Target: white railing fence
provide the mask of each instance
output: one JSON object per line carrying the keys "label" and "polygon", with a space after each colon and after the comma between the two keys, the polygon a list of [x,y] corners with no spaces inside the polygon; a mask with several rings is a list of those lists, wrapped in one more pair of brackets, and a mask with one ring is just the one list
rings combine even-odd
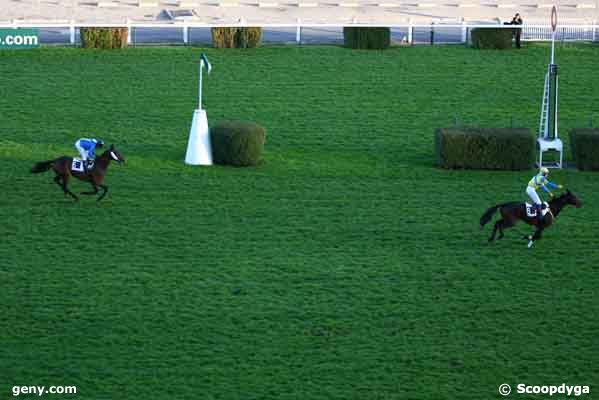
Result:
{"label": "white railing fence", "polygon": [[[342,27],[372,27],[385,26],[391,29],[392,40],[412,44],[432,44],[469,43],[472,29],[479,28],[488,28],[515,29],[513,25],[487,24],[470,24],[465,22],[458,24],[432,23],[428,24],[362,24],[358,23],[338,24],[321,24],[303,23],[299,20],[291,24],[251,24],[243,22],[237,23],[206,24],[189,21],[178,21],[167,23],[142,23],[129,20],[123,23],[87,23],[71,21],[60,21],[45,23],[14,20],[7,23],[0,22],[0,28],[35,28],[53,31],[56,38],[53,43],[79,44],[79,29],[83,27],[125,27],[129,29],[128,41],[130,45],[157,43],[181,44],[200,43],[210,43],[210,29],[218,27],[253,27],[258,26],[263,28],[263,42],[268,43],[334,43],[343,41]],[[599,26],[596,21],[591,24],[559,25],[556,31],[556,39],[560,41],[599,41]],[[552,32],[550,25],[525,24],[517,27],[522,29],[521,41],[551,41]],[[198,36],[191,34],[201,32]]]}

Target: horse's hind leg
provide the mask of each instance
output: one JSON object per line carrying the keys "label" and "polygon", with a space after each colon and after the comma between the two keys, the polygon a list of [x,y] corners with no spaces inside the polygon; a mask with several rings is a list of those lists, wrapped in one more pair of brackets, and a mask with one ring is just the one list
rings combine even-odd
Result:
{"label": "horse's hind leg", "polygon": [[[56,175],[53,180],[63,191],[64,189],[61,181],[61,177],[60,175]],[[66,196],[66,193],[65,194]]]}
{"label": "horse's hind leg", "polygon": [[79,200],[77,196],[68,189],[68,180],[69,180],[67,175],[65,175],[61,176],[62,179],[62,183],[61,187],[62,187],[65,194],[69,194],[73,199],[77,201]]}
{"label": "horse's hind leg", "polygon": [[505,221],[505,220],[502,219],[498,221],[497,222],[496,224],[499,232],[499,236],[497,238],[498,241],[504,237],[503,229]]}
{"label": "horse's hind leg", "polygon": [[500,229],[500,225],[503,220],[498,220],[494,225],[494,227],[491,235],[488,241],[491,242],[494,240],[498,229]]}
{"label": "horse's hind leg", "polygon": [[102,200],[107,193],[108,191],[108,187],[105,185],[101,185],[103,184],[99,185],[103,190],[103,192],[97,200],[98,202]]}
{"label": "horse's hind leg", "polygon": [[504,233],[503,230],[511,227],[515,225],[515,221],[508,219],[502,219],[499,227],[499,231],[500,235],[499,234],[498,240],[503,238],[504,237]]}

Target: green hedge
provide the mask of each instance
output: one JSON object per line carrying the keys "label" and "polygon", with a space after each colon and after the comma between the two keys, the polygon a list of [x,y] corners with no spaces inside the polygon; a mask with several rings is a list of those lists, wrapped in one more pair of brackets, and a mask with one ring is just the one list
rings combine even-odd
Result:
{"label": "green hedge", "polygon": [[570,143],[573,157],[579,170],[599,170],[599,128],[576,128],[578,129],[573,129],[569,132],[570,138]]}
{"label": "green hedge", "polygon": [[218,48],[255,48],[260,45],[262,36],[262,28],[258,27],[220,27],[211,29],[213,47]]}
{"label": "green hedge", "polygon": [[526,170],[534,167],[536,139],[528,129],[518,128],[513,129],[505,128],[464,128],[452,128],[438,129],[435,133],[435,150],[438,166],[451,169],[463,168],[472,169],[515,170]]}
{"label": "green hedge", "polygon": [[227,121],[216,124],[210,131],[213,156],[215,164],[224,164],[238,166],[252,166],[256,165],[261,161],[266,135],[265,129],[261,126],[252,122],[234,121]]}
{"label": "green hedge", "polygon": [[344,27],[343,31],[345,47],[356,49],[387,49],[390,45],[390,28],[382,27],[375,27],[371,28],[367,27]]}
{"label": "green hedge", "polygon": [[472,47],[480,49],[508,49],[512,47],[512,39],[513,29],[491,28],[474,28],[471,33],[472,41]]}
{"label": "green hedge", "polygon": [[128,30],[127,28],[111,28],[84,27],[80,28],[81,44],[83,48],[95,48],[106,49],[123,48],[127,46]]}

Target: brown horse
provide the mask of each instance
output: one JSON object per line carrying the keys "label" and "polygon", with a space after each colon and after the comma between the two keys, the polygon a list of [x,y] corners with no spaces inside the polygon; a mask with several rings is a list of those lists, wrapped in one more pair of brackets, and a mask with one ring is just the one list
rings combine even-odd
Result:
{"label": "brown horse", "polygon": [[95,159],[95,166],[87,172],[72,170],[73,157],[63,156],[53,160],[39,162],[34,165],[31,170],[32,173],[40,173],[52,169],[56,174],[53,181],[64,191],[65,195],[70,195],[77,201],[79,200],[77,196],[69,190],[68,185],[71,176],[90,183],[94,191],[79,193],[85,195],[94,195],[98,193],[100,187],[103,191],[96,201],[102,200],[108,191],[108,186],[104,185],[104,179],[111,160],[121,163],[125,162],[124,158],[115,148],[113,144],[111,147]]}
{"label": "brown horse", "polygon": [[549,208],[546,214],[540,220],[535,216],[529,216],[526,209],[527,207],[525,203],[521,203],[513,202],[497,205],[488,209],[483,215],[480,220],[481,230],[492,218],[493,215],[499,208],[502,218],[495,223],[489,242],[494,240],[497,232],[499,229],[499,239],[504,238],[503,229],[514,226],[517,221],[521,220],[529,225],[537,227],[533,235],[523,237],[529,240],[528,248],[532,247],[535,241],[541,238],[543,230],[551,226],[565,205],[572,205],[578,208],[582,206],[582,202],[571,192],[568,189],[565,193],[549,201]]}

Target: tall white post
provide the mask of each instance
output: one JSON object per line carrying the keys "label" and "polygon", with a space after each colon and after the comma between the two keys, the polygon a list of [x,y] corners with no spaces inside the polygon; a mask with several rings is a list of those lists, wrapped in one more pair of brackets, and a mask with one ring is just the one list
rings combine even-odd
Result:
{"label": "tall white post", "polygon": [[69,30],[70,34],[70,43],[71,45],[75,45],[75,22],[74,20],[70,20]]}
{"label": "tall white post", "polygon": [[127,44],[130,45],[132,41],[132,37],[131,21],[128,17],[126,20],[127,32]]}
{"label": "tall white post", "polygon": [[213,165],[210,137],[206,111],[202,109],[202,92],[203,70],[205,67],[210,74],[211,66],[206,56],[202,52],[199,67],[198,102],[198,107],[194,112],[191,129],[190,130],[187,150],[185,158],[185,163],[191,165]]}
{"label": "tall white post", "polygon": [[296,42],[298,45],[301,44],[301,22],[299,18],[297,18],[296,38]]}
{"label": "tall white post", "polygon": [[[547,167],[562,168],[563,156],[563,143],[558,137],[558,67],[555,63],[555,40],[557,25],[557,8],[553,6],[551,16],[552,41],[550,62],[546,76],[541,117],[540,136],[537,141],[539,148],[539,167]],[[559,161],[544,163],[543,158],[543,153],[548,151],[559,152]]]}

